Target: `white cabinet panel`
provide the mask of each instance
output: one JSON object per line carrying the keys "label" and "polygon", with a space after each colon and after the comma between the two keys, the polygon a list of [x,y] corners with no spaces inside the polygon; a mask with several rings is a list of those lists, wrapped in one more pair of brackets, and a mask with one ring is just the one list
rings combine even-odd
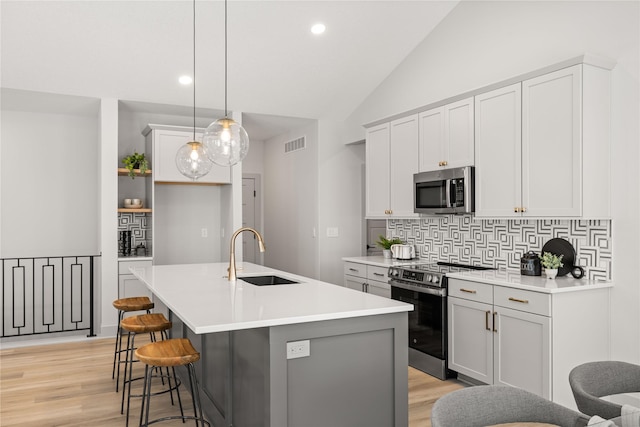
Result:
{"label": "white cabinet panel", "polygon": [[382,216],[387,215],[390,208],[390,201],[389,197],[390,187],[390,165],[389,161],[390,133],[390,123],[386,123],[366,130],[366,149],[365,147],[366,167],[365,172],[366,178],[366,214],[369,217]]}
{"label": "white cabinet panel", "polygon": [[390,125],[391,144],[390,159],[390,203],[391,215],[398,217],[413,217],[418,215],[413,212],[413,175],[418,172],[418,126],[417,115],[413,115],[408,117],[392,121]]}
{"label": "white cabinet panel", "polygon": [[580,64],[543,75],[509,86],[475,96],[476,170],[476,217],[578,217],[605,218],[610,215],[610,155],[609,150],[610,72],[584,64]]}
{"label": "white cabinet panel", "polygon": [[445,124],[446,154],[445,159],[447,168],[453,168],[474,165],[474,98],[468,98],[463,100],[449,104],[445,106]]}
{"label": "white cabinet panel", "polygon": [[344,279],[345,287],[380,296],[391,298],[391,288],[386,278],[387,268],[383,267],[361,264],[348,261],[344,263]]}
{"label": "white cabinet panel", "polygon": [[418,132],[417,115],[412,115],[367,129],[366,136],[366,212],[367,218],[410,217],[418,217],[413,211],[413,174],[418,172]]}
{"label": "white cabinet panel", "polygon": [[522,164],[523,186],[522,205],[530,216],[580,216],[582,203],[581,181],[581,143],[582,89],[581,66],[575,66],[522,82],[522,129]]}
{"label": "white cabinet panel", "polygon": [[419,172],[474,165],[474,99],[471,97],[423,112],[419,114]]}
{"label": "white cabinet panel", "polygon": [[491,324],[492,305],[448,296],[448,365],[450,369],[488,384],[493,384],[493,337],[491,329]]}
{"label": "white cabinet panel", "polygon": [[[155,129],[151,128],[151,130],[145,137],[151,138],[152,154],[152,166],[154,182],[185,183],[193,183],[193,181],[180,173],[177,168],[175,161],[175,157],[177,152],[180,147],[188,142],[193,140],[193,132],[184,127],[184,130],[170,130],[161,128]],[[214,164],[212,170],[206,175],[195,182],[200,183],[212,183],[227,184],[231,182],[231,171],[230,167],[219,166]],[[196,141],[202,141],[202,129],[198,129],[196,133]]]}
{"label": "white cabinet panel", "polygon": [[521,197],[522,186],[521,171],[521,83],[512,85],[476,96],[475,101],[475,183],[476,195],[475,204],[477,217],[499,217],[521,216],[515,209],[522,206]]}
{"label": "white cabinet panel", "polygon": [[152,294],[145,285],[132,274],[129,269],[132,267],[144,267],[153,265],[151,260],[127,260],[118,262],[118,298],[122,298],[142,296],[146,296],[151,297]]}
{"label": "white cabinet panel", "polygon": [[550,365],[551,357],[551,319],[547,317],[496,306],[494,345],[494,384],[502,384],[522,388],[545,398],[551,399]]}

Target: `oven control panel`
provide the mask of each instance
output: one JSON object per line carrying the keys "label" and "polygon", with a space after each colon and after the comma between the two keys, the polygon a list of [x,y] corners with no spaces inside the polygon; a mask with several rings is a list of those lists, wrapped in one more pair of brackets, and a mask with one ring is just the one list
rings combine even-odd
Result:
{"label": "oven control panel", "polygon": [[401,280],[419,284],[425,284],[438,285],[440,284],[442,275],[436,272],[422,271],[409,268],[407,269],[395,267],[391,267],[388,271],[388,276],[393,280]]}

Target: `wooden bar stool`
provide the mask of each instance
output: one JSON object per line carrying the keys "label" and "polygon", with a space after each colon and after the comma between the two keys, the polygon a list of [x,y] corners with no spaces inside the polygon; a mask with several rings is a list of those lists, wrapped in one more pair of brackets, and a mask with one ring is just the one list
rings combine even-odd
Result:
{"label": "wooden bar stool", "polygon": [[[143,314],[124,318],[120,323],[121,328],[128,333],[127,337],[126,362],[124,373],[121,410],[121,414],[124,413],[125,387],[127,388],[127,395],[126,424],[128,427],[129,410],[131,394],[131,382],[142,379],[144,377],[133,378],[132,370],[134,361],[135,341],[136,334],[149,333],[152,343],[158,342],[155,335],[156,332],[160,332],[160,339],[167,339],[168,335],[167,331],[172,328],[172,322],[166,319],[162,313],[152,313],[150,314]],[[164,385],[164,378],[167,378],[169,387],[164,392],[171,392],[171,403],[174,404],[173,397],[173,390],[177,388],[178,383],[174,388],[171,383],[171,376],[167,367],[166,375],[162,374],[161,369],[157,370],[162,379]],[[182,407],[180,399],[178,394],[179,403],[182,413]],[[134,396],[140,398],[143,394]],[[174,372],[173,378],[176,377]]]}
{"label": "wooden bar stool", "polygon": [[[152,423],[174,419],[191,420],[196,420],[196,426],[212,426],[209,422],[204,419],[196,376],[193,364],[200,359],[200,354],[195,349],[188,338],[177,338],[146,344],[135,351],[137,359],[145,364],[144,389],[142,401],[140,420],[140,426],[147,426]],[[175,366],[187,366],[194,412],[194,416],[185,416],[181,406],[181,415],[164,417],[149,421],[149,411],[151,395],[152,370],[156,367],[171,367],[175,376]]]}
{"label": "wooden bar stool", "polygon": [[[120,371],[120,363],[126,363],[121,361],[121,353],[126,350],[122,350],[122,331],[120,324],[124,317],[124,313],[139,311],[146,311],[148,314],[154,308],[154,304],[146,295],[141,297],[131,297],[114,300],[112,304],[118,311],[118,325],[115,344],[113,366],[112,375],[112,379],[116,378],[116,393],[118,390]],[[116,376],[116,364],[118,366],[117,379]]]}

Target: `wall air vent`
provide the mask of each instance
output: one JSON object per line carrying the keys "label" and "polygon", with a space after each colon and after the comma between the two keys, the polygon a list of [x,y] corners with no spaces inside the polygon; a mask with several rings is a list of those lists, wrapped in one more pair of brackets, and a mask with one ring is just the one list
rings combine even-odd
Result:
{"label": "wall air vent", "polygon": [[305,136],[301,136],[303,137],[300,137],[285,143],[284,148],[285,146],[285,151],[284,149],[285,154],[300,150],[306,148],[306,140]]}

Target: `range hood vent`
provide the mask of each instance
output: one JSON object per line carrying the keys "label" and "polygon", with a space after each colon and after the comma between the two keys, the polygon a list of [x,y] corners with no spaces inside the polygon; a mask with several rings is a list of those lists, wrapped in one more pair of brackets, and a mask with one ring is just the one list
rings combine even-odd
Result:
{"label": "range hood vent", "polygon": [[285,148],[284,150],[285,154],[300,150],[306,148],[306,140],[305,135],[301,137],[297,138],[288,142],[286,142],[284,146]]}

